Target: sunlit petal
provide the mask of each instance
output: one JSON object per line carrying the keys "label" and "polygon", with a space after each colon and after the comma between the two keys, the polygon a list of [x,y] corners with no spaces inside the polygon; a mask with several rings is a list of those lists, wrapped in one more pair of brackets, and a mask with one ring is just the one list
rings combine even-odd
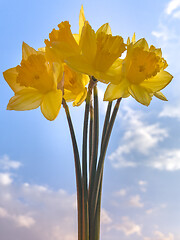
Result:
{"label": "sunlit petal", "polygon": [[62,91],[60,90],[55,90],[57,91],[52,91],[46,94],[43,99],[41,106],[41,111],[46,119],[51,121],[55,119],[57,116],[60,110],[62,102]]}
{"label": "sunlit petal", "polygon": [[128,85],[126,81],[122,81],[121,83],[117,85],[111,84],[109,84],[105,92],[104,97],[104,101],[111,101],[122,97],[125,98],[129,96],[130,95],[128,91]]}
{"label": "sunlit petal", "polygon": [[161,70],[157,75],[153,77],[142,82],[141,85],[142,86],[149,89],[153,92],[157,92],[161,90],[167,86],[171,81],[173,77],[171,74],[163,70]]}
{"label": "sunlit petal", "polygon": [[164,96],[162,92],[158,91],[160,92],[155,92],[154,95],[155,97],[159,98],[159,99],[164,101],[168,101],[166,97]]}
{"label": "sunlit petal", "polygon": [[10,100],[7,107],[8,110],[12,110],[21,111],[34,109],[38,108],[41,104],[43,97],[43,96],[38,90],[30,88],[26,88],[16,93]]}
{"label": "sunlit petal", "polygon": [[148,106],[150,103],[152,98],[152,94],[151,94],[144,88],[138,85],[133,85],[133,84],[129,87],[129,91],[132,96],[139,102],[144,105]]}
{"label": "sunlit petal", "polygon": [[106,34],[111,34],[112,36],[112,33],[109,23],[107,23],[103,24],[98,30],[97,29],[96,36],[102,32],[104,32]]}
{"label": "sunlit petal", "polygon": [[17,92],[23,89],[25,87],[21,86],[20,85],[20,84],[16,82],[17,77],[18,75],[18,71],[17,73],[16,66],[15,68],[11,68],[7,70],[4,73],[3,71],[3,75],[6,81],[11,88],[14,92]]}
{"label": "sunlit petal", "polygon": [[33,48],[29,46],[29,45],[24,42],[23,41],[22,48],[22,58],[23,60],[27,60],[29,56],[33,54],[37,54],[37,51]]}
{"label": "sunlit petal", "polygon": [[82,52],[82,55],[91,63],[92,63],[95,57],[97,45],[96,47],[96,35],[94,31],[87,21],[86,21],[82,30],[80,42],[80,48]]}
{"label": "sunlit petal", "polygon": [[85,18],[83,6],[82,4],[80,11],[79,18],[79,37],[81,35],[82,29],[84,25],[86,19]]}

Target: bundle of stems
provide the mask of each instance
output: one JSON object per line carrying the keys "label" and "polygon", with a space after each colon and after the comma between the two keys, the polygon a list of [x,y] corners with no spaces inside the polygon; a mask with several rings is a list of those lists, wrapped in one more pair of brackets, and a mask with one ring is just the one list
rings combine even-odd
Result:
{"label": "bundle of stems", "polygon": [[[112,102],[109,102],[107,107],[101,139],[100,148],[99,145],[99,113],[98,98],[97,81],[94,77],[90,77],[90,80],[86,100],[84,118],[83,136],[82,151],[82,161],[80,161],[80,157],[75,134],[68,106],[63,98],[63,106],[65,110],[70,131],[72,142],[74,155],[75,169],[76,175],[77,197],[78,223],[78,240],[100,240],[100,224],[101,202],[102,189],[103,173],[104,163],[106,152],[108,145],[111,133],[118,110],[120,103],[121,99],[120,97],[117,101],[111,114]],[[88,146],[89,148],[89,157],[88,154]],[[87,133],[89,128],[89,134]],[[89,137],[89,143],[87,142]]]}

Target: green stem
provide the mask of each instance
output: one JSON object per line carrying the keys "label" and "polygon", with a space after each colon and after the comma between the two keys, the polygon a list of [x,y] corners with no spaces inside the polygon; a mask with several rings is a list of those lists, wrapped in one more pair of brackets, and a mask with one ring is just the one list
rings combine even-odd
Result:
{"label": "green stem", "polygon": [[91,203],[91,209],[94,211],[93,216],[93,220],[95,220],[94,218],[96,213],[98,198],[100,187],[101,182],[102,178],[104,162],[106,152],[108,144],[112,130],[114,123],[119,107],[121,99],[122,98],[118,99],[115,105],[107,130],[104,141],[103,142],[102,149],[100,154],[99,161],[96,173],[94,186],[92,198],[93,200]]}
{"label": "green stem", "polygon": [[89,88],[88,91],[86,101],[85,111],[84,120],[83,137],[82,156],[82,165],[83,175],[82,179],[83,187],[83,240],[89,240],[89,226],[88,207],[88,201],[87,182],[87,143],[88,125],[89,112],[90,106],[91,91]]}
{"label": "green stem", "polygon": [[81,169],[79,153],[77,145],[77,143],[76,139],[72,122],[68,106],[67,105],[65,100],[63,99],[62,103],[65,110],[68,123],[70,131],[73,148],[75,164],[76,179],[77,191],[77,196],[78,214],[78,240],[82,240],[82,190],[81,173]]}
{"label": "green stem", "polygon": [[90,172],[89,193],[89,201],[91,201],[93,186],[94,186],[94,182],[96,170],[97,161],[98,147],[99,129],[99,122],[98,105],[98,97],[97,86],[94,86],[94,118],[93,135],[93,139],[92,154],[91,159]]}
{"label": "green stem", "polygon": [[89,137],[89,171],[90,169],[91,163],[92,151],[92,147],[93,141],[92,143],[93,139],[93,132],[94,116],[94,110],[92,104],[92,96],[91,94],[90,105],[90,122]]}
{"label": "green stem", "polygon": [[[98,110],[98,94],[97,87],[98,86],[94,85],[94,118],[93,131],[92,152],[90,162],[91,162],[90,167],[89,186],[89,200],[88,198],[89,204],[89,231],[90,239],[93,240],[94,235],[94,231],[93,227],[94,223],[92,220],[92,212],[90,207],[91,203],[93,190],[94,186],[94,182],[95,178],[97,161],[98,147],[99,129],[99,115]],[[96,83],[97,80],[93,78],[92,77],[92,81],[93,81]]]}
{"label": "green stem", "polygon": [[[100,183],[100,187],[98,195],[97,207],[95,215],[95,240],[99,240],[100,236],[100,223],[101,207],[101,201],[102,191],[103,171],[101,176]],[[101,150],[102,152],[102,148],[104,141],[107,129],[107,128],[109,124],[110,115],[112,106],[112,102],[109,102],[108,105],[105,118],[104,123],[102,136],[101,141]]]}
{"label": "green stem", "polygon": [[102,136],[101,143],[101,152],[102,150],[102,149],[106,133],[107,129],[107,128],[109,124],[110,115],[112,106],[112,102],[109,102],[108,105],[107,109],[104,123]]}

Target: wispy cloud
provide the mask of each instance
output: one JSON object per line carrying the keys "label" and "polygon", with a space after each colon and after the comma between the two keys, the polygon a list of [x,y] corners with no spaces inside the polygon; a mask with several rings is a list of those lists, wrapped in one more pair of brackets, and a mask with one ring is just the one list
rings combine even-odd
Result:
{"label": "wispy cloud", "polygon": [[159,114],[159,117],[163,117],[176,118],[178,120],[180,120],[180,106],[175,105],[177,106],[166,105],[163,109]]}
{"label": "wispy cloud", "polygon": [[144,204],[141,199],[140,195],[134,195],[136,196],[132,196],[129,201],[130,206],[138,208],[143,208],[144,206]]}
{"label": "wispy cloud", "polygon": [[112,230],[113,229],[117,231],[123,232],[125,235],[126,236],[135,235],[133,234],[140,236],[142,235],[142,227],[131,220],[129,217],[125,216],[123,218],[122,216],[121,223],[117,224],[115,224],[112,226]]}
{"label": "wispy cloud", "polygon": [[[77,240],[77,217],[76,213],[77,209],[76,200],[76,194],[70,194],[66,191],[62,189],[55,191],[46,186],[27,183],[16,183],[11,177],[11,173],[0,173],[0,184],[2,185],[0,195],[0,230],[2,239],[10,239],[14,238],[18,239],[53,240]],[[103,208],[101,212],[101,217],[102,231],[106,232],[106,226],[110,225],[113,221],[108,211]]]}
{"label": "wispy cloud", "polygon": [[142,112],[137,112],[133,110],[129,107],[125,107],[125,109],[123,119],[126,123],[127,129],[125,129],[125,132],[120,145],[112,154],[110,154],[109,158],[114,168],[129,167],[133,167],[137,166],[138,163],[134,161],[127,160],[125,159],[130,159],[130,155],[135,153],[139,153],[147,156],[150,152],[151,150],[157,146],[159,142],[163,141],[168,135],[167,130],[161,127],[160,127],[158,123],[153,124],[149,124],[145,121],[144,116]]}
{"label": "wispy cloud", "polygon": [[107,211],[103,208],[101,210],[101,224],[107,225],[108,224],[112,223],[112,219]]}
{"label": "wispy cloud", "polygon": [[22,164],[20,162],[9,159],[11,158],[7,155],[5,155],[1,157],[0,160],[0,169],[5,170],[14,169],[18,169]]}
{"label": "wispy cloud", "polygon": [[11,177],[11,174],[9,173],[0,173],[0,185],[6,185],[4,186],[9,185],[13,182],[13,180]]}
{"label": "wispy cloud", "polygon": [[171,0],[167,5],[167,7],[165,9],[165,13],[169,15],[173,13],[174,11],[180,7],[180,0]]}
{"label": "wispy cloud", "polygon": [[147,182],[143,180],[140,180],[138,183],[139,186],[141,191],[144,192],[148,191],[147,190]]}
{"label": "wispy cloud", "polygon": [[157,230],[154,232],[154,236],[152,238],[146,237],[143,238],[143,240],[175,240],[174,235],[171,233],[165,234]]}
{"label": "wispy cloud", "polygon": [[153,160],[151,162],[149,165],[150,166],[157,169],[161,170],[172,171],[180,170],[180,149],[171,149],[173,150],[168,150],[164,151],[160,154]]}
{"label": "wispy cloud", "polygon": [[[53,191],[46,187],[35,185],[31,185],[26,183],[16,187],[16,191],[14,192],[15,186],[11,186],[11,188],[6,189],[4,188],[0,195],[0,223],[1,221],[0,232],[5,235],[1,235],[2,239],[10,239],[15,236],[19,239],[25,239],[28,234],[27,239],[48,240],[55,240],[64,239],[68,240],[72,239],[75,240],[77,236],[76,225],[76,200],[75,195],[69,195],[65,190]],[[8,200],[3,197],[7,192],[12,196]],[[2,232],[1,226],[4,228]],[[25,228],[22,232],[21,228]]]}
{"label": "wispy cloud", "polygon": [[5,209],[0,207],[0,218],[6,219],[14,222],[18,227],[22,227],[29,228],[35,224],[35,220],[31,217],[27,215],[19,215],[11,214]]}
{"label": "wispy cloud", "polygon": [[113,195],[117,197],[120,197],[118,196],[122,197],[126,196],[128,190],[126,189],[121,189],[118,191],[114,192],[114,194]]}

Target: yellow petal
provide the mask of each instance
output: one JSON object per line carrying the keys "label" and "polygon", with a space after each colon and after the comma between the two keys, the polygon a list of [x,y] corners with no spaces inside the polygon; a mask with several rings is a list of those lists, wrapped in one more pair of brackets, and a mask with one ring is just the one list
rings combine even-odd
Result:
{"label": "yellow petal", "polygon": [[90,79],[88,75],[84,74],[83,73],[82,78],[81,80],[84,87],[89,83]]}
{"label": "yellow petal", "polygon": [[98,71],[104,72],[108,70],[117,58],[121,56],[121,55],[125,50],[125,45],[123,41],[123,38],[119,36],[114,36],[106,34],[102,32],[98,34],[97,39],[97,51],[94,64],[95,69]]}
{"label": "yellow petal", "polygon": [[57,84],[62,80],[64,67],[63,66],[62,62],[59,61],[57,64],[57,62],[53,62],[52,67],[55,84],[55,87],[57,87]]}
{"label": "yellow petal", "polygon": [[17,92],[23,89],[25,87],[20,86],[20,84],[16,82],[16,81],[18,74],[16,68],[15,66],[15,68],[11,68],[7,70],[4,73],[3,71],[3,75],[6,81],[11,88],[14,92]]}
{"label": "yellow petal", "polygon": [[62,102],[62,91],[60,90],[55,90],[57,91],[52,91],[46,94],[44,97],[43,101],[41,105],[41,111],[46,119],[51,121],[55,119],[57,116],[60,110]]}
{"label": "yellow petal", "polygon": [[104,24],[97,30],[96,35],[96,37],[99,33],[104,32],[106,34],[111,34],[112,36],[112,33],[109,23],[106,23]]}
{"label": "yellow petal", "polygon": [[82,92],[78,95],[73,103],[73,106],[79,106],[83,103],[86,98],[87,94],[87,90],[85,87],[83,92]]}
{"label": "yellow petal", "polygon": [[22,48],[22,58],[23,60],[27,60],[28,57],[33,54],[37,54],[37,51],[33,48],[29,46],[29,45],[24,42],[23,41]]}
{"label": "yellow petal", "polygon": [[162,92],[158,91],[160,92],[153,93],[155,94],[153,95],[161,100],[166,101],[168,101],[166,97],[164,96]]}
{"label": "yellow petal", "polygon": [[151,45],[149,50],[150,52],[154,52],[155,54],[161,58],[162,58],[162,53],[161,48],[156,48],[152,45]]}
{"label": "yellow petal", "polygon": [[104,99],[102,100],[107,101],[111,101],[122,97],[125,98],[129,96],[130,94],[128,92],[128,85],[126,81],[122,81],[121,83],[117,85],[111,84],[109,84],[106,90],[104,95]]}
{"label": "yellow petal", "polygon": [[142,39],[140,39],[135,43],[133,47],[135,48],[136,47],[142,48],[144,51],[149,51],[148,43],[147,42],[143,37]]}
{"label": "yellow petal", "polygon": [[82,30],[82,32],[80,40],[80,47],[82,51],[82,55],[90,62],[90,64],[92,63],[95,57],[97,47],[96,44],[96,35],[94,31],[87,21],[86,21]]}
{"label": "yellow petal", "polygon": [[79,72],[84,73],[88,75],[93,75],[93,70],[92,65],[90,65],[86,58],[84,56],[78,55],[77,56],[73,56],[67,59],[67,61],[65,61],[69,67],[70,67],[74,70]]}
{"label": "yellow petal", "polygon": [[40,48],[38,48],[38,51],[43,52],[47,51],[46,50],[46,48],[44,47]]}
{"label": "yellow petal", "polygon": [[161,90],[168,85],[171,81],[173,77],[171,74],[163,70],[161,70],[157,75],[153,77],[142,82],[141,85],[142,86],[152,91],[153,92],[157,92]]}
{"label": "yellow petal", "polygon": [[132,39],[132,43],[134,44],[136,40],[136,36],[134,32]]}
{"label": "yellow petal", "polygon": [[58,25],[59,29],[60,30],[57,30],[53,29],[52,31],[49,35],[50,40],[45,39],[46,49],[47,51],[48,49],[48,54],[51,59],[53,59],[53,55],[55,55],[54,58],[62,59],[62,60],[67,57],[74,55],[79,54],[79,47],[71,31],[70,27],[71,27],[68,21],[63,21],[65,22],[62,22]]}
{"label": "yellow petal", "polygon": [[80,11],[79,18],[79,37],[81,35],[82,29],[84,25],[86,19],[85,18],[83,6],[82,4]]}
{"label": "yellow petal", "polygon": [[14,110],[19,111],[30,110],[38,108],[41,104],[43,97],[43,96],[38,90],[31,88],[26,88],[28,89],[24,89],[16,93],[10,100],[7,107],[7,110]]}
{"label": "yellow petal", "polygon": [[133,97],[139,102],[144,105],[148,106],[150,103],[152,99],[152,94],[150,93],[144,88],[138,85],[133,84],[129,87],[129,91],[132,96]]}
{"label": "yellow petal", "polygon": [[122,62],[123,60],[119,58],[118,58],[107,71],[103,72],[95,71],[93,76],[98,80],[102,82],[108,84],[106,83],[112,82],[110,83],[115,84],[117,85],[122,80],[122,76],[121,72],[122,68]]}
{"label": "yellow petal", "polygon": [[64,88],[64,93],[63,98],[64,98],[66,102],[71,102],[75,100],[76,96],[73,92],[72,94],[72,91],[65,89]]}
{"label": "yellow petal", "polygon": [[74,39],[76,40],[77,44],[79,44],[80,39],[80,35],[78,34],[73,34]]}
{"label": "yellow petal", "polygon": [[129,36],[127,40],[127,45],[129,45],[131,43],[130,38]]}

